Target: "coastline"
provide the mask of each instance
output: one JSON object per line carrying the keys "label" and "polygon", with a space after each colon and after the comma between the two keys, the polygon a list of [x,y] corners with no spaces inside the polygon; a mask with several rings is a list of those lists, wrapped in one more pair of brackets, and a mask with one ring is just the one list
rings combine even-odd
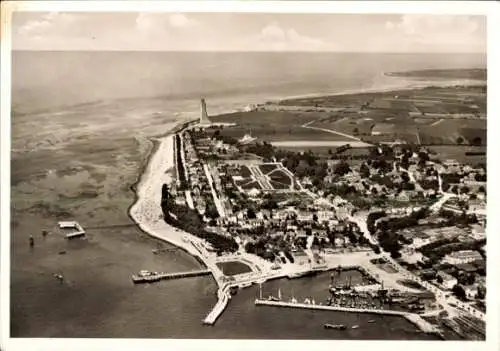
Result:
{"label": "coastline", "polygon": [[283,101],[292,100],[311,98],[317,98],[333,96],[340,96],[373,93],[381,93],[395,91],[406,91],[418,89],[423,89],[431,87],[438,87],[443,88],[459,86],[472,86],[485,85],[488,83],[484,80],[462,79],[445,79],[420,81],[418,77],[410,77],[388,76],[386,77],[400,81],[397,84],[389,86],[382,86],[367,88],[357,88],[344,90],[340,92],[331,93],[327,92],[316,93],[295,95],[287,96],[282,98],[270,100],[271,103],[279,103]]}

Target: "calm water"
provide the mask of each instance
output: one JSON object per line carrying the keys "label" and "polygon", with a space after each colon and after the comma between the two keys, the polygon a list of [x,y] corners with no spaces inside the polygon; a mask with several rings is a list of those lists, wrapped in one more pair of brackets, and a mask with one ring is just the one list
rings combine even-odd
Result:
{"label": "calm water", "polygon": [[[30,197],[42,197],[53,204],[68,198],[52,195],[71,192],[66,178],[52,183],[42,176],[48,168],[58,170],[70,162],[94,162],[93,156],[107,153],[106,148],[140,134],[153,135],[164,121],[197,115],[200,94],[208,98],[209,111],[213,113],[283,96],[340,91],[403,84],[380,75],[383,71],[425,68],[485,67],[485,57],[474,55],[277,54],[111,53],[15,52],[13,56],[12,126],[13,156],[12,173],[20,175],[12,205],[11,265],[11,330],[12,336],[31,337],[269,338],[336,339],[425,339],[430,337],[415,332],[415,327],[400,318],[285,309],[253,306],[259,288],[253,287],[240,291],[231,301],[227,309],[213,327],[203,327],[201,321],[215,303],[216,285],[209,276],[134,287],[129,276],[139,270],[180,271],[200,268],[199,262],[182,251],[153,255],[151,251],[158,244],[134,227],[104,228],[89,229],[87,241],[67,242],[55,232],[44,239],[40,236],[41,229],[54,229],[57,219],[42,207],[31,213],[23,207]],[[121,174],[118,186],[98,188],[105,200],[88,198],[72,200],[72,210],[83,224],[132,223],[125,214],[134,197],[128,188],[139,171],[139,162],[124,156],[111,159],[117,164],[128,162],[130,172]],[[264,284],[264,293],[276,295],[279,287],[284,296],[311,297],[321,302],[326,298],[329,274],[295,280],[277,280]],[[325,330],[322,325],[326,322],[361,325],[359,329],[343,331]],[[89,137],[89,152],[71,156],[76,141],[84,144]],[[36,235],[36,247],[31,251],[26,242],[29,235]],[[66,281],[62,285],[53,277],[53,273],[63,273]],[[109,202],[115,211],[98,218]],[[96,147],[97,132],[104,133]],[[375,319],[377,323],[367,324],[367,319]],[[124,200],[115,200],[120,193]],[[83,183],[76,177],[75,184]],[[145,158],[145,149],[139,155]]]}

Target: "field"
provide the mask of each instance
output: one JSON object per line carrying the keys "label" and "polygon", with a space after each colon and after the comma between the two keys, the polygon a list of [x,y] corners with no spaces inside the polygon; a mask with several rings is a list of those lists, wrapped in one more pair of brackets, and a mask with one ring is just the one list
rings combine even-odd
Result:
{"label": "field", "polygon": [[265,141],[269,142],[278,141],[292,141],[315,140],[323,140],[327,141],[334,140],[349,140],[344,137],[334,134],[319,130],[310,129],[301,127],[301,125],[289,125],[275,126],[265,125],[257,126],[237,125],[239,126],[225,127],[220,133],[221,135],[228,136],[239,140],[246,134],[251,134],[252,137],[257,137],[260,142]]}
{"label": "field", "polygon": [[251,182],[246,182],[241,185],[240,185],[242,189],[249,190],[253,189],[254,188],[258,190],[262,190],[262,188],[259,182],[257,181],[249,181]]}
{"label": "field", "polygon": [[214,122],[220,122],[237,123],[237,126],[226,127],[221,131],[221,135],[229,136],[238,139],[249,133],[261,141],[302,140],[340,140],[344,139],[338,135],[319,130],[310,129],[301,127],[304,124],[325,116],[325,112],[315,112],[313,113],[303,112],[263,111],[253,111],[249,112],[239,112],[211,117]]}
{"label": "field", "polygon": [[289,186],[292,184],[292,180],[290,178],[288,174],[281,170],[277,170],[266,175],[272,180],[278,182],[283,183],[288,186]]}
{"label": "field", "polygon": [[224,275],[228,276],[232,276],[241,274],[251,272],[251,268],[247,265],[241,262],[236,261],[232,261],[230,262],[220,262],[216,264],[222,271]]}
{"label": "field", "polygon": [[487,155],[466,155],[465,152],[486,152],[487,149],[486,146],[477,147],[467,146],[458,147],[456,146],[433,146],[429,148],[438,154],[436,155],[441,159],[452,159],[465,164],[470,164],[474,165],[480,163],[486,163]]}
{"label": "field", "polygon": [[419,125],[418,128],[422,145],[423,144],[455,144],[461,139],[463,144],[480,145],[486,145],[487,135],[486,120],[459,120],[451,119],[449,120],[442,120],[442,122],[425,125]]}
{"label": "field", "polygon": [[260,164],[259,167],[263,174],[267,174],[277,169],[278,167],[278,165],[276,164]]}
{"label": "field", "polygon": [[456,87],[431,87],[409,90],[399,90],[388,92],[367,93],[336,96],[317,97],[285,100],[281,104],[290,105],[295,105],[344,108],[337,112],[325,113],[317,118],[309,125],[313,127],[327,129],[359,137],[368,142],[388,142],[400,139],[408,142],[432,145],[455,144],[459,143],[471,145],[486,145],[486,120],[478,117],[486,115],[486,88],[482,86],[458,86]]}

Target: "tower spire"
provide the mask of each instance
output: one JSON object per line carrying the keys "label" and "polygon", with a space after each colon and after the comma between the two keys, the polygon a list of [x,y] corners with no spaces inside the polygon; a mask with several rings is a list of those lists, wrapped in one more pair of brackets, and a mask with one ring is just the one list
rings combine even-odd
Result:
{"label": "tower spire", "polygon": [[200,105],[201,105],[201,109],[200,124],[211,124],[211,121],[209,120],[207,111],[206,107],[206,103],[204,98],[201,98]]}

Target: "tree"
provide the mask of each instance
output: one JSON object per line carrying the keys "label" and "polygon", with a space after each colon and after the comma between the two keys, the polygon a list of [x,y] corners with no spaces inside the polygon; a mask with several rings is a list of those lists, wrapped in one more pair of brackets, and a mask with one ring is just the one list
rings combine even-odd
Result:
{"label": "tree", "polygon": [[318,217],[316,213],[314,213],[313,216],[313,221],[316,222],[318,221]]}
{"label": "tree", "polygon": [[390,255],[393,259],[397,259],[401,257],[401,253],[398,251],[392,251],[391,250]]}
{"label": "tree", "polygon": [[438,274],[436,281],[437,279],[437,283],[442,284],[443,282],[443,278],[439,275]]}
{"label": "tree", "polygon": [[475,137],[472,141],[472,145],[477,146],[478,146],[482,145],[482,141],[481,137]]}
{"label": "tree", "polygon": [[359,130],[356,126],[353,130],[353,134],[356,135],[360,134],[359,133]]}
{"label": "tree", "polygon": [[482,285],[478,287],[478,291],[476,297],[476,299],[481,299],[479,300],[485,299],[486,295],[486,287]]}
{"label": "tree", "polygon": [[350,172],[351,170],[348,163],[344,161],[341,161],[335,166],[334,171],[335,174],[342,176]]}
{"label": "tree", "polygon": [[461,145],[464,141],[463,137],[459,136],[458,136],[456,140],[456,143],[460,145],[460,143]]}
{"label": "tree", "polygon": [[215,205],[216,204],[211,203],[207,203],[205,211],[205,214],[208,218],[215,219],[219,217],[219,214]]}
{"label": "tree", "polygon": [[250,219],[254,219],[256,218],[256,214],[254,209],[250,207],[247,210],[247,217]]}
{"label": "tree", "polygon": [[421,160],[425,162],[430,161],[430,157],[429,156],[426,152],[422,151],[421,150],[418,154],[418,155],[420,159]]}
{"label": "tree", "polygon": [[458,298],[462,300],[466,300],[466,293],[464,289],[461,285],[457,284],[452,288],[452,290],[453,294]]}
{"label": "tree", "polygon": [[359,170],[361,177],[365,178],[369,178],[370,176],[370,169],[366,163],[364,162],[363,162],[360,167],[360,170]]}

